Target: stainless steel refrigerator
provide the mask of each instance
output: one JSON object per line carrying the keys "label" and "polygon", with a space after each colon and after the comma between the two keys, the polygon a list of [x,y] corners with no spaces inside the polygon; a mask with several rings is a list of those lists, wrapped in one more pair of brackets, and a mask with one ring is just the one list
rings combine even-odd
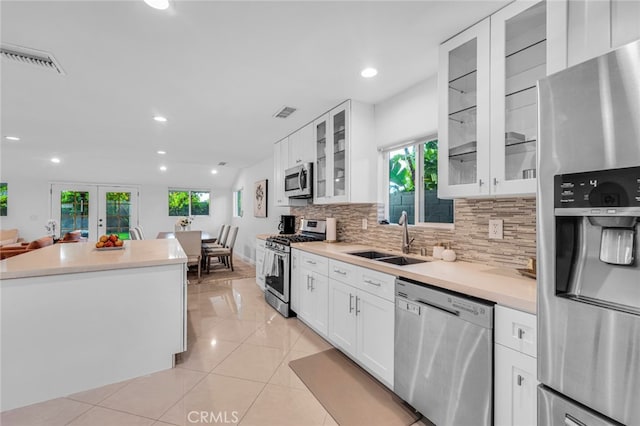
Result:
{"label": "stainless steel refrigerator", "polygon": [[539,81],[538,199],[538,378],[541,383],[538,389],[538,421],[540,425],[584,426],[603,425],[640,425],[640,89],[640,40],[605,55],[575,66]]}

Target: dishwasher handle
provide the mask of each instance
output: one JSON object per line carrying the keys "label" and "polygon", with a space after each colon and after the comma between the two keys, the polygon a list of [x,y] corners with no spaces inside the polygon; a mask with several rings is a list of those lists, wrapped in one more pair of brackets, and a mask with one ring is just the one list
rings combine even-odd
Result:
{"label": "dishwasher handle", "polygon": [[427,306],[431,308],[433,308],[457,317],[458,316],[460,315],[460,312],[455,310],[450,309],[442,306],[440,306],[431,302],[420,299],[417,299],[413,301],[419,304]]}

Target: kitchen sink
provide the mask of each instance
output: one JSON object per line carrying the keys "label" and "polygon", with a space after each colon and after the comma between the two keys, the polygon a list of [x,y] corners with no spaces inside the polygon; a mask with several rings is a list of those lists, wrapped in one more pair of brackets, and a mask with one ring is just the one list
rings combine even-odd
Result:
{"label": "kitchen sink", "polygon": [[378,261],[402,266],[427,262],[427,260],[406,257],[402,256],[394,256],[390,257],[375,259]]}
{"label": "kitchen sink", "polygon": [[387,258],[395,256],[394,254],[375,251],[361,251],[359,252],[351,252],[346,254],[348,254],[365,258],[370,259],[372,259],[376,260],[382,258]]}
{"label": "kitchen sink", "polygon": [[427,260],[412,258],[401,256],[395,254],[375,251],[359,251],[361,252],[356,252],[346,253],[348,254],[382,262],[389,263],[401,266],[427,262]]}

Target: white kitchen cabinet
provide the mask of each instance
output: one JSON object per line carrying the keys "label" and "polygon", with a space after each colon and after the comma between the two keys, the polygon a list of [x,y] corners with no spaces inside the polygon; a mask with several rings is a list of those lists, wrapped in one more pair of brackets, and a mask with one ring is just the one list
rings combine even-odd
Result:
{"label": "white kitchen cabinet", "polygon": [[358,290],[356,297],[357,333],[357,359],[370,371],[384,382],[392,389],[393,383],[394,347],[393,349],[395,310],[394,303],[360,290]]}
{"label": "white kitchen cabinet", "polygon": [[439,127],[439,196],[443,198],[526,195],[536,194],[536,187],[537,101],[536,81],[552,71],[563,67],[565,62],[563,53],[549,46],[549,40],[563,40],[567,26],[548,18],[547,1],[514,1],[496,13],[443,44],[440,51],[439,90],[440,110]]}
{"label": "white kitchen cabinet", "polygon": [[328,301],[329,295],[327,266],[329,261],[326,258],[301,251],[298,258],[299,262],[299,277],[298,286],[299,311],[297,311],[298,317],[318,333],[325,337],[328,335]]}
{"label": "white kitchen cabinet", "polygon": [[296,249],[291,249],[291,262],[290,285],[290,309],[297,313],[299,309],[300,303],[300,274],[300,252]]}
{"label": "white kitchen cabinet", "polygon": [[355,288],[349,285],[340,282],[334,279],[330,279],[329,284],[329,326],[328,337],[331,342],[345,352],[353,357],[357,356],[356,344],[357,344],[356,338],[357,326],[355,314],[355,307],[357,292]]}
{"label": "white kitchen cabinet", "polygon": [[284,181],[285,171],[288,165],[289,151],[288,137],[281,140],[274,145],[274,182],[269,184],[269,191],[273,191],[274,201],[275,206],[285,206],[289,205],[289,201],[285,194],[284,185]]}
{"label": "white kitchen cabinet", "polygon": [[537,342],[536,329],[536,316],[527,313],[496,305],[495,310],[494,381],[494,422],[496,426],[535,426],[537,422],[537,381],[536,346]]}
{"label": "white kitchen cabinet", "polygon": [[313,134],[314,128],[313,123],[309,123],[289,136],[289,142],[288,167],[293,167],[305,163],[314,161],[314,149],[313,151],[314,139]]}
{"label": "white kitchen cabinet", "polygon": [[[354,202],[375,202],[377,198],[376,191],[376,179],[362,177],[376,176],[377,154],[373,139],[374,119],[372,106],[348,100],[314,121],[313,126],[313,136],[315,157],[314,184],[314,204],[324,204]],[[357,178],[357,185],[352,184]]]}
{"label": "white kitchen cabinet", "polygon": [[624,0],[565,0],[567,12],[567,48],[568,66],[572,66],[587,60],[606,53],[627,43],[640,39],[640,2]]}
{"label": "white kitchen cabinet", "polygon": [[256,239],[256,252],[255,256],[256,278],[256,284],[260,287],[261,291],[265,289],[265,277],[263,273],[263,267],[265,251],[265,240],[260,239]]}
{"label": "white kitchen cabinet", "polygon": [[386,297],[390,289],[393,293],[395,277],[350,264],[329,259],[329,330],[328,339],[391,389],[393,388],[394,340],[394,327],[395,313],[393,300]]}

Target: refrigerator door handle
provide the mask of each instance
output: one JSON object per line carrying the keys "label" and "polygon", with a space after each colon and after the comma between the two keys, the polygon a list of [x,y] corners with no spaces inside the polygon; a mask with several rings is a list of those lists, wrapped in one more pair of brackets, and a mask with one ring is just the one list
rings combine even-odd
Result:
{"label": "refrigerator door handle", "polygon": [[564,422],[565,426],[587,426],[586,424],[578,420],[572,416],[568,414],[565,414],[565,417]]}

